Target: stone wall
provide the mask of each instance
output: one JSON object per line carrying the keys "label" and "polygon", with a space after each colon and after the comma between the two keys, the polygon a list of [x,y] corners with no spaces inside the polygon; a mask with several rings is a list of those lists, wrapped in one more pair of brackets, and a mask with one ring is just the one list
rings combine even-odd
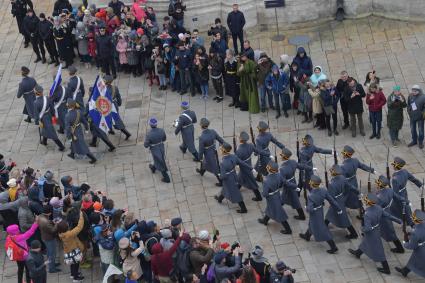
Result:
{"label": "stone wall", "polygon": [[[264,0],[184,0],[187,6],[187,10],[185,18],[185,25],[192,30],[195,27],[205,30],[208,29],[216,17],[220,17],[224,23],[233,3],[239,3],[241,12],[243,11],[247,20],[247,26],[251,27],[259,25],[268,27],[275,22],[275,18],[274,9],[264,9]],[[425,21],[425,0],[345,0],[345,10],[348,18],[358,18],[374,14],[390,18],[404,20]],[[336,10],[336,0],[286,0],[286,7],[277,9],[279,23],[286,25],[305,23],[313,21],[326,21],[334,18]],[[160,19],[166,15],[168,6],[169,0],[152,0],[147,3],[155,8]],[[98,7],[107,5],[110,0],[89,0],[89,3],[96,3]],[[80,3],[82,0],[74,0],[72,1]],[[126,3],[131,3],[131,0],[125,0]]]}

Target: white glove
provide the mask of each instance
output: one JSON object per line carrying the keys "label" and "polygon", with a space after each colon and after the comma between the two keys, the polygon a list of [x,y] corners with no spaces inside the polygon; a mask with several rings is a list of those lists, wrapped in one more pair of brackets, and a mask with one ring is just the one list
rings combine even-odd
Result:
{"label": "white glove", "polygon": [[85,130],[85,134],[88,134],[90,132],[87,130]]}
{"label": "white glove", "polygon": [[332,150],[332,154],[334,154],[338,155],[339,154],[335,151],[337,150]]}
{"label": "white glove", "polygon": [[177,127],[178,125],[179,119],[178,118],[174,121],[173,126],[173,127]]}
{"label": "white glove", "polygon": [[402,243],[405,244],[407,242],[403,240]]}
{"label": "white glove", "polygon": [[344,212],[341,210],[336,213],[339,215],[340,215]]}
{"label": "white glove", "polygon": [[72,139],[69,139],[68,142],[71,143],[72,143]]}
{"label": "white glove", "polygon": [[296,190],[296,192],[300,192],[301,190],[301,189],[297,187]]}
{"label": "white glove", "polygon": [[381,175],[375,170],[371,173],[375,175]]}
{"label": "white glove", "polygon": [[257,172],[255,169],[252,169],[252,172],[254,175],[258,173]]}
{"label": "white glove", "polygon": [[318,169],[313,167],[313,171],[317,171]]}
{"label": "white glove", "polygon": [[269,159],[274,159],[274,156],[272,155],[268,156],[271,158]]}

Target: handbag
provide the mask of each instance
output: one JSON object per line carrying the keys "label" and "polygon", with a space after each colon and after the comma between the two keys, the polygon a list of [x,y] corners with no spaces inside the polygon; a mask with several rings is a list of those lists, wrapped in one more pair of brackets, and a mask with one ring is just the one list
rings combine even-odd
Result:
{"label": "handbag", "polygon": [[78,248],[75,249],[70,252],[64,254],[64,260],[65,264],[70,265],[81,262],[83,256],[81,250]]}

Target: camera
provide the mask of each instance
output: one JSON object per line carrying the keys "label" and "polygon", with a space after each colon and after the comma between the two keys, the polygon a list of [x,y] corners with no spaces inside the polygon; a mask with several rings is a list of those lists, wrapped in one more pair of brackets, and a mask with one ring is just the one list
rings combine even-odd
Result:
{"label": "camera", "polygon": [[296,269],[295,269],[288,267],[287,268],[286,267],[284,271],[289,271],[293,274],[297,273],[296,272]]}
{"label": "camera", "polygon": [[237,242],[234,242],[231,246],[231,251],[235,250],[237,247],[240,247],[240,243],[236,241]]}

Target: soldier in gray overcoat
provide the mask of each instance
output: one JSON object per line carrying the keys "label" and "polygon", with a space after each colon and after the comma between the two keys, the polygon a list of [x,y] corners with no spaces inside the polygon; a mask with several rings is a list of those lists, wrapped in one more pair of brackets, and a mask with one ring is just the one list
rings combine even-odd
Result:
{"label": "soldier in gray overcoat", "polygon": [[24,107],[23,114],[27,114],[27,118],[23,121],[30,123],[31,122],[31,118],[34,118],[34,106],[35,96],[34,89],[37,84],[36,80],[33,78],[28,76],[28,75],[30,71],[27,67],[23,66],[22,68],[21,66],[21,71],[23,79],[22,80],[19,84],[17,95],[17,99],[23,97],[25,101],[25,105]]}
{"label": "soldier in gray overcoat", "polygon": [[269,125],[263,121],[260,121],[257,126],[258,134],[256,138],[255,143],[257,150],[267,151],[268,155],[259,155],[255,168],[258,173],[257,177],[257,181],[262,182],[262,175],[266,176],[268,173],[267,168],[266,168],[271,158],[270,155],[269,144],[271,142],[281,149],[283,149],[285,146],[281,143],[268,131]]}
{"label": "soldier in gray overcoat", "polygon": [[65,118],[68,108],[67,110],[66,103],[67,99],[66,98],[66,88],[60,83],[59,83],[56,88],[51,98],[53,103],[54,115],[56,117],[59,128],[58,133],[63,134],[64,134],[65,124]]}
{"label": "soldier in gray overcoat", "polygon": [[67,93],[66,98],[70,98],[75,101],[78,105],[78,106],[83,112],[84,114],[84,109],[85,105],[84,100],[85,90],[83,81],[81,77],[76,74],[77,72],[77,68],[73,65],[68,67],[68,72],[70,77],[66,88]]}
{"label": "soldier in gray overcoat", "polygon": [[287,221],[288,217],[281,203],[280,188],[284,184],[290,186],[296,187],[296,184],[288,183],[279,173],[279,167],[277,163],[272,160],[270,160],[267,167],[268,174],[264,181],[263,186],[263,190],[262,194],[265,199],[267,204],[264,217],[257,220],[262,224],[267,225],[269,220],[271,219],[279,223],[281,223],[284,229],[280,231],[283,234],[292,234],[292,229]]}
{"label": "soldier in gray overcoat", "polygon": [[325,223],[324,218],[324,201],[327,200],[338,212],[338,214],[342,214],[342,211],[337,201],[333,199],[326,189],[320,187],[321,181],[320,177],[315,175],[311,175],[309,184],[312,189],[308,195],[308,202],[306,210],[309,214],[309,223],[307,231],[304,234],[300,232],[299,236],[309,242],[312,235],[313,235],[316,242],[320,242],[325,241],[329,244],[330,248],[327,252],[334,255],[338,250],[329,229]]}
{"label": "soldier in gray overcoat", "polygon": [[163,177],[161,181],[166,183],[170,183],[170,178],[167,171],[168,171],[165,158],[165,148],[164,143],[166,140],[166,135],[164,130],[157,127],[158,120],[153,117],[149,119],[149,124],[151,129],[146,135],[144,143],[144,147],[150,149],[152,155],[153,163],[148,165],[151,170],[154,174],[156,170],[160,171]]}
{"label": "soldier in gray overcoat", "polygon": [[194,156],[193,161],[199,161],[198,153],[195,146],[194,139],[194,126],[197,122],[197,117],[195,112],[189,109],[189,103],[185,101],[181,102],[181,107],[183,111],[179,116],[174,125],[175,129],[175,135],[177,135],[181,132],[182,139],[182,143],[179,147],[183,154],[188,150]]}
{"label": "soldier in gray overcoat", "polygon": [[60,151],[64,151],[66,149],[62,143],[58,138],[56,131],[52,123],[52,119],[53,107],[51,100],[47,96],[43,96],[43,88],[37,84],[34,89],[36,95],[36,99],[34,103],[34,113],[35,125],[38,125],[40,130],[39,134],[42,139],[40,143],[46,146],[47,144],[47,139],[52,139],[59,148]]}
{"label": "soldier in gray overcoat", "polygon": [[238,203],[241,208],[236,211],[239,213],[248,213],[241,193],[239,189],[236,171],[236,167],[238,164],[240,168],[244,168],[246,170],[251,170],[252,172],[252,167],[247,164],[240,159],[235,155],[230,153],[232,149],[231,145],[225,142],[224,142],[220,148],[223,156],[222,161],[220,165],[220,177],[222,181],[223,186],[220,195],[214,197],[220,204],[224,198],[225,198],[234,203]]}
{"label": "soldier in gray overcoat", "polygon": [[199,139],[199,158],[201,161],[201,168],[196,170],[202,177],[206,170],[207,171],[213,174],[217,177],[218,183],[216,183],[216,186],[221,186],[222,182],[218,174],[220,169],[219,164],[218,156],[216,148],[216,140],[221,144],[225,143],[222,137],[218,135],[216,131],[212,129],[208,129],[210,123],[207,118],[201,118],[200,124],[202,129],[202,133]]}
{"label": "soldier in gray overcoat", "polygon": [[[299,199],[299,195],[300,189],[298,189],[296,185],[295,175],[296,169],[303,170],[313,170],[312,166],[301,164],[294,160],[290,159],[292,153],[288,148],[283,148],[280,154],[283,161],[280,167],[280,172],[281,176],[291,184],[290,186],[284,184],[281,197],[282,203],[290,206],[297,211],[298,214],[293,217],[298,220],[305,220],[306,218]],[[292,184],[296,186],[292,186]]]}
{"label": "soldier in gray overcoat", "polygon": [[77,107],[77,102],[71,99],[67,99],[68,113],[66,114],[65,125],[65,130],[67,139],[71,141],[71,153],[67,155],[74,160],[75,154],[86,155],[90,160],[91,165],[97,161],[93,154],[90,151],[84,139],[84,134],[82,126],[88,131],[88,123],[85,117],[83,112]]}
{"label": "soldier in gray overcoat", "polygon": [[[341,153],[344,159],[341,166],[345,177],[349,183],[349,184],[353,186],[358,190],[357,173],[356,173],[359,168],[367,172],[374,173],[374,168],[368,166],[364,164],[357,159],[352,157],[355,151],[351,146],[345,145]],[[346,207],[352,209],[359,209],[362,205],[358,197],[358,193],[351,190],[347,191],[348,195],[346,202]]]}
{"label": "soldier in gray overcoat", "polygon": [[415,228],[411,231],[408,242],[404,243],[405,248],[413,251],[406,266],[402,268],[398,267],[395,267],[396,271],[400,272],[405,278],[410,271],[411,271],[420,276],[425,278],[425,222],[425,212],[418,209],[413,212],[412,218],[415,224]]}
{"label": "soldier in gray overcoat", "polygon": [[330,206],[326,214],[325,219],[325,224],[327,225],[330,223],[334,224],[336,227],[346,229],[351,233],[345,236],[349,239],[355,239],[359,237],[351,222],[348,216],[345,205],[348,190],[353,190],[358,192],[356,188],[349,184],[343,174],[342,168],[336,164],[331,167],[329,171],[332,177],[332,178],[327,189],[329,194],[337,201],[342,212],[341,214],[338,214],[338,210],[336,210],[334,206]]}
{"label": "soldier in gray overcoat", "polygon": [[[235,151],[235,155],[250,166],[252,167],[252,154],[268,156],[270,155],[268,151],[262,150],[258,150],[252,143],[248,143],[249,136],[245,131],[241,132],[239,137],[240,143]],[[241,167],[238,176],[238,182],[240,187],[245,187],[250,190],[254,191],[255,197],[251,199],[254,201],[261,201],[262,199],[261,193],[258,189],[259,187],[256,181],[252,170],[249,170],[244,167]]]}
{"label": "soldier in gray overcoat", "polygon": [[[402,168],[407,164],[403,159],[399,157],[395,157],[391,165],[393,166],[394,172],[391,179],[392,185],[395,195],[400,196],[400,198],[395,198],[391,204],[390,211],[392,215],[398,218],[402,218],[403,206],[405,206],[406,213],[407,217],[407,223],[411,226],[413,226],[413,222],[411,216],[411,209],[409,203],[408,195],[407,190],[407,181],[414,183],[418,188],[422,186],[422,182],[416,178],[409,172]],[[404,202],[399,200],[404,198]]]}
{"label": "soldier in gray overcoat", "polygon": [[[121,95],[117,86],[112,85],[113,79],[113,77],[109,75],[105,75],[104,80],[107,88],[111,93],[112,101],[118,113],[119,113],[119,108],[122,104],[122,100]],[[116,119],[113,119],[114,127],[115,129],[119,130],[126,135],[125,140],[128,140],[131,135],[128,131],[120,116]],[[115,134],[115,133],[112,129],[108,132],[113,135]]]}
{"label": "soldier in gray overcoat", "polygon": [[401,223],[401,220],[394,217],[383,210],[378,204],[378,197],[373,193],[369,193],[363,198],[367,206],[364,216],[364,223],[361,230],[362,232],[363,238],[358,250],[348,249],[349,252],[354,255],[358,258],[364,253],[371,259],[376,262],[381,262],[382,266],[377,268],[380,273],[390,274],[390,269],[386,258],[384,249],[381,238],[380,223],[382,217],[388,217],[397,222]]}
{"label": "soldier in gray overcoat", "polygon": [[[378,205],[382,207],[385,212],[391,214],[390,209],[392,202],[396,199],[402,202],[406,201],[398,195],[394,193],[393,189],[389,187],[390,181],[384,176],[382,175],[375,181],[377,188]],[[390,250],[395,253],[404,253],[404,249],[401,242],[397,236],[395,231],[394,226],[390,218],[386,217],[381,217],[380,228],[381,236],[385,241],[390,242],[392,241],[395,245],[397,247]]]}

